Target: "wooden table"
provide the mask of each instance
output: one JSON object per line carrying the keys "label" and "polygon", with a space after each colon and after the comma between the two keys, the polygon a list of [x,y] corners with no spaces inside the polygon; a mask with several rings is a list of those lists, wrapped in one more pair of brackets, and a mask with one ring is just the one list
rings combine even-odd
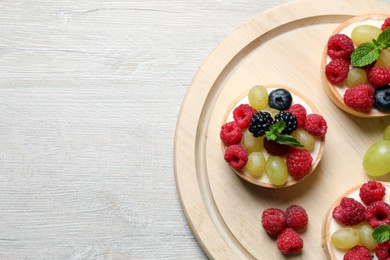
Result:
{"label": "wooden table", "polygon": [[[205,255],[191,232],[181,206],[176,188],[173,164],[173,145],[176,122],[182,100],[193,77],[208,55],[230,33],[253,16],[285,3],[289,0],[194,1],[163,0],[159,1],[56,1],[50,0],[42,1],[2,0],[0,4],[0,245],[0,259],[205,259]],[[390,0],[380,1],[390,4]]]}

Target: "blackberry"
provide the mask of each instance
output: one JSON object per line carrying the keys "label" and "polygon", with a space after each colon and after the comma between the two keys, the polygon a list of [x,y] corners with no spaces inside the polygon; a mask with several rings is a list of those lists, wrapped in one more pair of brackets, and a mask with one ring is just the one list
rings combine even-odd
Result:
{"label": "blackberry", "polygon": [[275,117],[274,123],[278,122],[282,120],[285,122],[286,126],[284,130],[283,129],[282,134],[290,134],[297,128],[298,124],[296,117],[292,113],[284,111],[280,111]]}
{"label": "blackberry", "polygon": [[261,111],[256,113],[252,116],[251,121],[249,127],[249,132],[250,132],[256,137],[262,136],[266,133],[265,132],[269,130],[269,128],[273,121],[271,114],[268,112],[263,112]]}

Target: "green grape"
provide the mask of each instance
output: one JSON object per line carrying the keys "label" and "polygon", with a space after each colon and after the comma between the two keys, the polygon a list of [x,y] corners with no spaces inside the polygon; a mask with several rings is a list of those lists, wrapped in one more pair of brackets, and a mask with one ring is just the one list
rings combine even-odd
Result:
{"label": "green grape", "polygon": [[285,160],[282,158],[278,156],[271,156],[271,155],[267,158],[266,163],[266,173],[271,183],[275,185],[282,185],[286,183],[288,176],[287,166]]}
{"label": "green grape", "polygon": [[381,53],[375,64],[376,66],[380,66],[390,68],[390,48],[386,48],[388,49],[381,49]]}
{"label": "green grape", "polygon": [[254,153],[250,153],[248,157],[248,160],[245,166],[246,169],[250,174],[252,176],[255,178],[257,178],[261,177],[265,170],[266,164],[265,158],[263,154],[260,152],[252,152]]}
{"label": "green grape", "polygon": [[386,174],[390,172],[390,140],[382,140],[375,143],[369,147],[365,154],[363,158],[363,167],[367,174],[373,176],[381,176]]}
{"label": "green grape", "polygon": [[264,136],[259,137],[255,137],[248,129],[246,129],[243,134],[242,140],[242,144],[246,149],[249,153],[254,152],[258,152],[263,150],[264,148],[263,142]]}
{"label": "green grape", "polygon": [[389,140],[390,142],[390,125],[389,125],[385,128],[384,133],[384,140]]}
{"label": "green grape", "polygon": [[295,130],[291,135],[301,143],[304,147],[301,148],[304,149],[305,149],[309,151],[309,152],[313,150],[315,146],[316,142],[316,140],[313,136],[303,129],[301,128],[299,128]]}
{"label": "green grape", "polygon": [[268,105],[268,93],[267,89],[264,86],[258,85],[254,86],[249,90],[248,96],[249,102],[249,103],[252,107],[258,111],[265,109]]}
{"label": "green grape", "polygon": [[358,85],[363,84],[367,82],[367,76],[366,71],[360,68],[351,68],[353,69],[349,70],[347,77],[344,82],[346,86],[351,87],[357,86]]}
{"label": "green grape", "polygon": [[357,46],[361,44],[367,42],[371,42],[374,38],[375,40],[379,37],[378,36],[382,31],[381,29],[375,26],[371,25],[359,25],[354,28],[351,33],[351,38],[354,44]]}
{"label": "green grape", "polygon": [[342,228],[334,232],[331,237],[331,240],[333,244],[336,248],[348,250],[348,249],[352,248],[358,244],[360,239],[358,231],[353,228]]}
{"label": "green grape", "polygon": [[360,244],[364,245],[366,247],[370,250],[372,250],[376,247],[377,243],[373,237],[372,234],[374,230],[370,225],[366,224],[365,224],[360,227],[359,227],[358,231],[360,240]]}

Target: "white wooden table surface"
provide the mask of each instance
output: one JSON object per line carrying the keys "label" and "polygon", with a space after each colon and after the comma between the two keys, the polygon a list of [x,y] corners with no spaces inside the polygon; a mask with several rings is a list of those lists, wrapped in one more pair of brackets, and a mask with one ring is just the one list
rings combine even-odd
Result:
{"label": "white wooden table surface", "polygon": [[[0,0],[0,259],[206,259],[205,255],[192,234],[180,204],[175,184],[173,165],[173,144],[176,121],[185,92],[197,70],[210,53],[226,36],[255,15],[289,1],[285,0],[133,0],[129,1],[71,0],[64,1],[44,0],[36,1],[14,0]],[[381,1],[390,4],[390,0]]]}

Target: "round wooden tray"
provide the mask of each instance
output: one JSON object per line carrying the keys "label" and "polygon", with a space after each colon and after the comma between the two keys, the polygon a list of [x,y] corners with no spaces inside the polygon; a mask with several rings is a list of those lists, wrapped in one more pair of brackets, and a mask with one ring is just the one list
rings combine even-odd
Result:
{"label": "round wooden tray", "polygon": [[[335,199],[347,189],[369,179],[363,170],[361,164],[364,153],[372,143],[382,138],[382,132],[390,122],[390,117],[369,119],[355,117],[343,112],[328,98],[322,86],[320,68],[323,48],[329,36],[339,24],[356,15],[379,12],[390,13],[390,6],[385,4],[370,0],[330,0],[326,1],[298,0],[271,10],[255,17],[240,27],[226,38],[210,55],[196,74],[183,102],[177,123],[174,148],[174,163],[177,188],[184,211],[195,236],[206,254],[211,258],[224,259],[243,259],[247,258],[268,259],[284,258],[277,248],[274,240],[267,236],[261,226],[260,220],[262,211],[270,206],[284,209],[293,204],[297,204],[306,208],[309,216],[309,226],[302,236],[305,244],[302,254],[291,258],[310,259],[327,259],[321,247],[321,230],[324,217]],[[299,184],[280,190],[261,188],[241,180],[224,161],[219,136],[220,127],[223,117],[229,106],[238,96],[256,84],[280,84],[290,86],[311,97],[312,101],[328,121],[328,130],[324,155],[316,170],[316,174],[310,176]]]}

